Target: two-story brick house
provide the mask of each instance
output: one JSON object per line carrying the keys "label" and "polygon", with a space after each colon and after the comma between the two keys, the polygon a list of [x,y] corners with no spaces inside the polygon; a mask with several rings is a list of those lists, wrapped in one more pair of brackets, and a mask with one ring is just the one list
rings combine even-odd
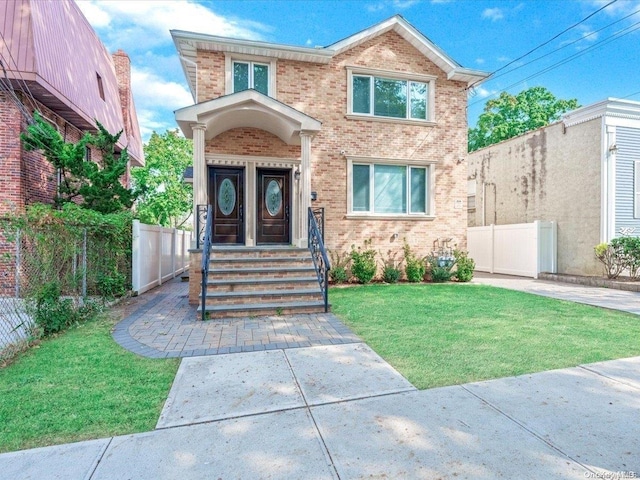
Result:
{"label": "two-story brick house", "polygon": [[[310,48],[234,39],[181,31],[171,32],[196,104],[176,111],[176,119],[185,136],[194,140],[194,216],[198,205],[213,205],[213,245],[227,244],[240,245],[246,250],[256,246],[285,245],[307,248],[308,208],[324,207],[324,244],[332,251],[348,252],[352,245],[361,246],[370,239],[375,250],[400,252],[404,238],[420,256],[428,253],[436,239],[445,237],[464,247],[466,235],[466,167],[463,163],[467,153],[467,87],[486,78],[485,73],[461,67],[400,16],[396,16],[324,48]],[[196,286],[192,287],[191,301],[196,301]]]}

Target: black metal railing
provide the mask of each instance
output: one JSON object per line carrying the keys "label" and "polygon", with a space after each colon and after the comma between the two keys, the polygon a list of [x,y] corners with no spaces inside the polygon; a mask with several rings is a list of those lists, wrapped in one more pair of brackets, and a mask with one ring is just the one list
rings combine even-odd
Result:
{"label": "black metal railing", "polygon": [[325,238],[324,233],[324,208],[322,207],[320,208],[310,209],[314,216],[316,220],[317,226],[323,241],[323,243]]}
{"label": "black metal railing", "polygon": [[208,205],[197,205],[196,210],[196,248],[200,249],[203,244],[205,237],[205,231],[206,223],[207,219]]}
{"label": "black metal railing", "polygon": [[[212,224],[213,218],[211,205],[207,205],[204,221],[200,222],[200,207],[203,205],[198,205],[198,223],[204,223],[205,225],[203,239],[201,246],[202,250],[201,277],[201,305],[202,321],[206,320],[206,299],[209,270],[211,246],[212,228]],[[200,231],[198,231],[198,235],[200,235]]]}
{"label": "black metal railing", "polygon": [[[322,294],[324,300],[325,312],[328,312],[328,285],[329,271],[331,267],[328,257],[323,238],[324,228],[324,208],[316,209],[308,208],[308,247],[311,253]],[[323,225],[321,231],[319,224]],[[320,222],[317,220],[320,216]]]}

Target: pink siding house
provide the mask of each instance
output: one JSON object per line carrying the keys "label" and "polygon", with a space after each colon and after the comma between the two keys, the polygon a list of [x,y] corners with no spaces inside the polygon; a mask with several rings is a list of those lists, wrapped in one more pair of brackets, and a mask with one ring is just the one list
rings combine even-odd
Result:
{"label": "pink siding house", "polygon": [[[144,161],[141,137],[130,86],[130,61],[125,52],[119,51],[110,55],[73,0],[44,1],[26,0],[7,0],[0,3],[0,57],[8,82],[0,84],[0,152],[4,161],[0,178],[0,215],[13,211],[21,211],[25,205],[36,202],[51,203],[57,188],[57,174],[39,153],[23,151],[19,136],[26,124],[24,112],[30,114],[36,110],[57,128],[67,141],[77,141],[85,131],[96,131],[96,119],[113,133],[123,130],[118,147],[127,148],[133,165],[143,165]],[[99,152],[92,152],[95,160]]]}

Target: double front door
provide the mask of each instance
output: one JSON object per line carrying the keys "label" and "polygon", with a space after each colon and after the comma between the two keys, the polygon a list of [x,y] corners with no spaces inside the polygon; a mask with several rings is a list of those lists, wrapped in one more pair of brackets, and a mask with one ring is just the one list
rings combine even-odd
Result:
{"label": "double front door", "polygon": [[[213,227],[212,238],[214,244],[245,244],[245,224],[247,220],[244,190],[245,174],[245,169],[209,167],[209,198],[213,208]],[[257,244],[290,244],[290,170],[277,170],[257,169],[256,174],[255,215],[256,240]]]}

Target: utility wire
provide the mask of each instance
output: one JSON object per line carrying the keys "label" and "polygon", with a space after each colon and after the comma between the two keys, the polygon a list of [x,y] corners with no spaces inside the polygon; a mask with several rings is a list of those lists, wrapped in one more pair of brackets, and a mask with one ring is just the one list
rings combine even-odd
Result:
{"label": "utility wire", "polygon": [[[502,91],[506,91],[514,87],[531,79],[535,78],[576,59],[598,48],[600,48],[610,43],[639,29],[640,29],[640,22],[637,22],[623,29],[579,52],[563,59],[508,86],[502,89]],[[486,97],[481,100],[479,100],[468,105],[470,107],[479,103],[486,101]]]}
{"label": "utility wire", "polygon": [[507,71],[491,77],[491,80],[494,80],[517,70],[555,53],[574,44],[582,41],[622,21],[627,19],[632,16],[640,13],[640,9],[639,9],[601,28],[591,32],[575,40],[565,44],[558,48],[527,62],[517,66]]}
{"label": "utility wire", "polygon": [[583,19],[562,31],[554,36],[550,39],[530,50],[528,52],[509,62],[505,65],[494,71],[489,74],[489,76],[482,80],[478,80],[466,88],[470,89],[482,81],[485,81],[492,77],[495,74],[503,70],[514,63],[522,59],[546,45],[559,37],[565,33],[583,23],[587,20],[606,8],[614,3],[615,3],[619,0],[613,0],[593,12]]}

